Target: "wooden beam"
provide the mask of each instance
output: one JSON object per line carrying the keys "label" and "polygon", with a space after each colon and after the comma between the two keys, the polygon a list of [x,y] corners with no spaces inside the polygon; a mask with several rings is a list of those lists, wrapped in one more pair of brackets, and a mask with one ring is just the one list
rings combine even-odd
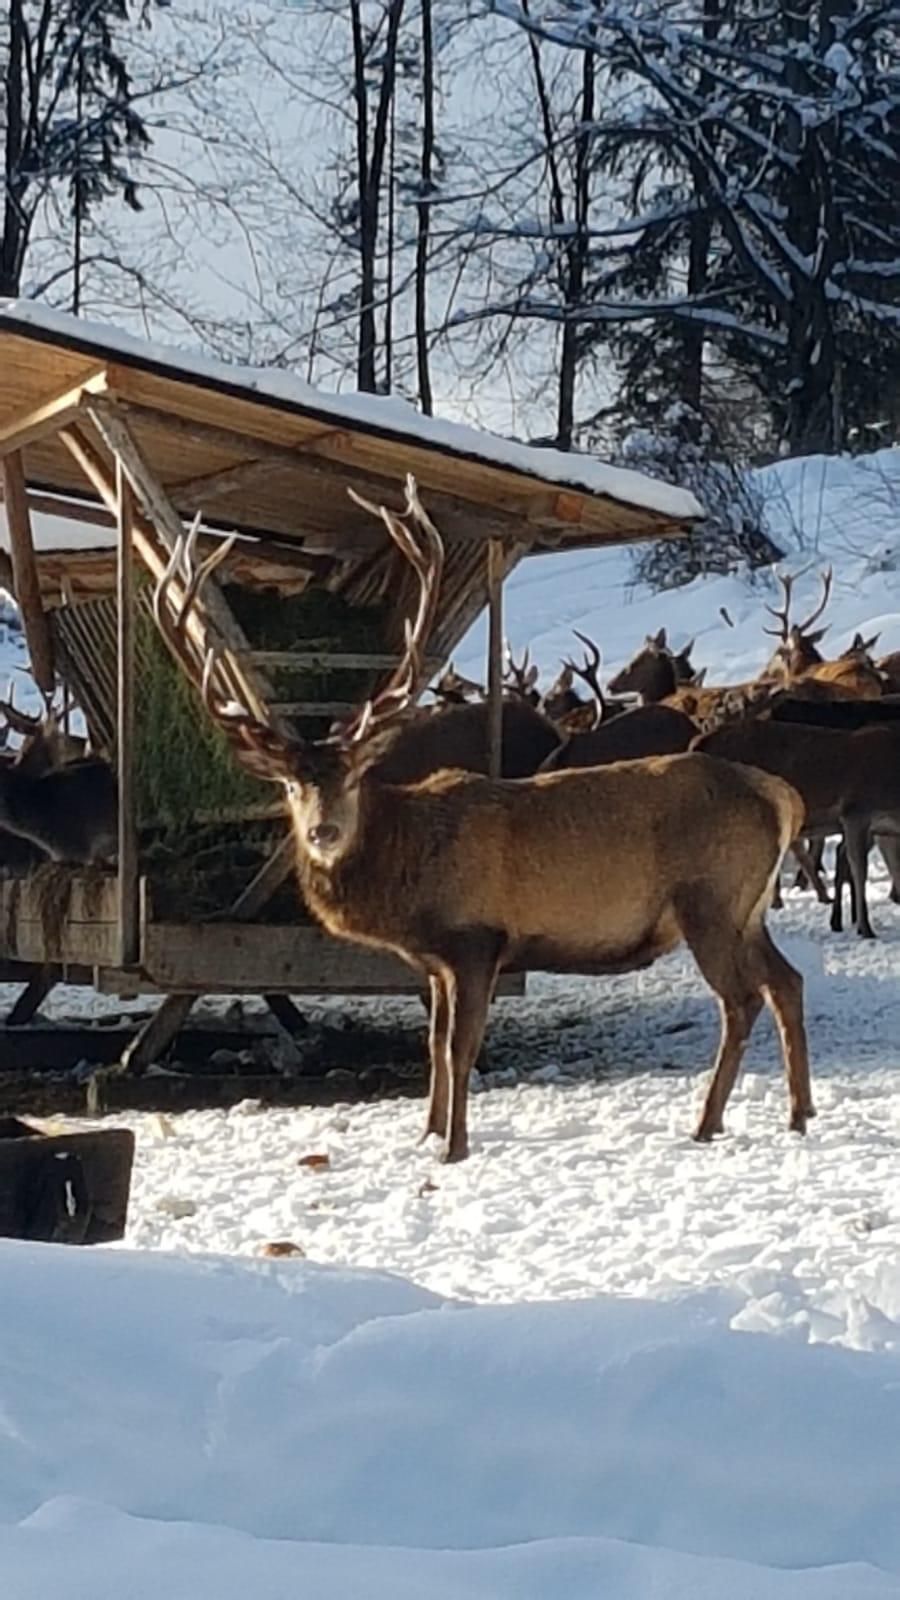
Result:
{"label": "wooden beam", "polygon": [[180,510],[185,511],[201,509],[210,499],[223,496],[242,488],[272,471],[269,459],[253,459],[241,461],[219,471],[169,485],[167,493]]}
{"label": "wooden beam", "polygon": [[499,778],[502,769],[503,699],[503,610],[502,605],[504,570],[504,551],[498,541],[491,540],[488,547],[488,599],[489,615],[488,672],[489,776]]}
{"label": "wooden beam", "polygon": [[[386,652],[346,652],[330,649],[301,651],[261,650],[252,649],[248,658],[258,665],[292,668],[299,670],[321,671],[348,670],[389,670],[395,668],[402,658],[399,654]],[[442,659],[432,658],[425,665],[430,674],[438,671],[443,664]]]}
{"label": "wooden beam", "polygon": [[31,670],[38,687],[49,694],[55,689],[54,653],[51,633],[42,602],[22,458],[17,452],[0,459],[0,475],[2,479],[9,535],[13,589],[21,614],[29,651]]}
{"label": "wooden beam", "polygon": [[283,716],[306,718],[313,717],[342,717],[360,709],[357,703],[345,701],[275,701],[269,702],[269,710]]}
{"label": "wooden beam", "polygon": [[[29,509],[33,512],[57,517],[64,520],[71,520],[90,525],[97,525],[114,530],[116,520],[102,507],[90,502],[84,502],[68,497],[59,496],[34,490],[28,490]],[[4,498],[2,486],[0,484],[0,503]],[[97,546],[101,550],[105,547]]]}
{"label": "wooden beam", "polygon": [[120,945],[119,966],[126,967],[137,962],[139,939],[138,906],[138,859],[134,751],[134,690],[135,676],[133,491],[119,462],[116,477],[118,508],[117,594],[117,755],[118,777],[118,916]]}
{"label": "wooden beam", "polygon": [[38,407],[17,417],[0,428],[0,457],[23,450],[27,445],[56,432],[69,421],[77,417],[87,395],[103,393],[107,387],[107,373],[105,366],[89,375],[77,385],[51,398]]}
{"label": "wooden beam", "polygon": [[[184,532],[181,519],[112,401],[98,398],[86,402],[86,410],[105,445],[121,464],[144,511],[169,553]],[[212,624],[221,647],[221,661],[235,697],[257,717],[265,718],[267,701],[272,697],[272,686],[254,667],[237,659],[250,646],[226,602],[213,575],[204,586],[203,611]],[[202,637],[200,647],[202,660],[210,643],[197,608],[192,608],[188,624],[188,633],[196,642],[198,631]]]}
{"label": "wooden beam", "polygon": [[236,921],[249,921],[268,903],[290,874],[295,864],[295,848],[293,832],[289,831],[277,848],[235,900],[228,913],[229,918]]}

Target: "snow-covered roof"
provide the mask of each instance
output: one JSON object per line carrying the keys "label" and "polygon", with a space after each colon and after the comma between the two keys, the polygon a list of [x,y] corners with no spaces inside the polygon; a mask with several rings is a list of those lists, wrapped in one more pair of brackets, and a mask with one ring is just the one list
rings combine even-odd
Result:
{"label": "snow-covered roof", "polygon": [[[608,465],[586,455],[532,447],[456,423],[422,415],[404,399],[357,394],[331,394],[313,387],[295,375],[275,369],[245,368],[217,361],[199,353],[136,338],[117,329],[80,320],[33,301],[0,301],[0,334],[27,335],[65,350],[154,372],[295,412],[360,433],[427,448],[513,473],[648,512],[672,522],[690,521],[702,515],[702,509],[692,494],[631,470]],[[94,530],[92,542],[98,543],[100,530]]]}

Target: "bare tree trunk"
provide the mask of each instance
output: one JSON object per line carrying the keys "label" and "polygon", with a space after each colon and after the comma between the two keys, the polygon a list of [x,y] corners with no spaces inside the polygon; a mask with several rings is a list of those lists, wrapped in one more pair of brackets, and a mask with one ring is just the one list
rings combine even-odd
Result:
{"label": "bare tree trunk", "polygon": [[563,329],[557,416],[557,446],[564,450],[572,449],[575,415],[575,399],[579,357],[578,325],[570,314],[578,310],[583,300],[587,255],[590,200],[590,160],[591,126],[595,113],[595,88],[596,70],[594,53],[588,49],[583,55],[580,124],[576,140],[574,215],[576,231],[566,251],[564,294],[565,318]]}
{"label": "bare tree trunk", "polygon": [[377,333],[375,310],[377,253],[380,215],[381,187],[388,133],[388,115],[392,103],[395,85],[398,36],[405,0],[391,0],[387,13],[387,33],[383,52],[380,57],[381,76],[373,131],[369,142],[369,97],[366,79],[367,55],[361,0],[350,0],[351,25],[353,44],[354,97],[356,112],[357,178],[359,194],[360,297],[357,366],[357,380],[360,391],[374,392],[377,387],[376,359]]}
{"label": "bare tree trunk", "polygon": [[23,77],[26,36],[21,0],[10,0],[6,67],[3,86],[5,107],[4,130],[4,189],[3,230],[0,239],[0,296],[13,297],[18,294],[27,235],[27,223],[22,204],[24,189],[21,171],[21,158],[24,141]]}
{"label": "bare tree trunk", "polygon": [[422,411],[427,415],[433,414],[433,399],[428,342],[427,287],[435,136],[434,117],[434,62],[431,0],[421,0],[423,112],[420,173],[420,193],[417,222],[417,239],[415,269],[415,334],[419,398]]}

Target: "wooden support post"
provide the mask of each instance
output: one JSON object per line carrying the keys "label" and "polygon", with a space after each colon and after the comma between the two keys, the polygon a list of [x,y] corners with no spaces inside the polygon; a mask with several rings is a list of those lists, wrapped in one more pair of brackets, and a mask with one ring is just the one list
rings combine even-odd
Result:
{"label": "wooden support post", "polygon": [[501,541],[491,539],[488,546],[488,594],[489,616],[488,669],[489,775],[493,778],[500,777],[502,768],[503,701],[503,613],[502,604],[504,569],[504,555]]}
{"label": "wooden support post", "polygon": [[134,778],[134,638],[133,493],[121,465],[117,462],[118,536],[117,567],[117,657],[118,663],[117,714],[118,834],[118,887],[119,965],[126,968],[138,961],[138,882],[136,796]]}
{"label": "wooden support post", "polygon": [[38,968],[16,1000],[5,1021],[5,1027],[10,1028],[23,1026],[31,1021],[41,1005],[58,981],[58,969],[51,965],[45,965]]}
{"label": "wooden support post", "polygon": [[49,694],[56,688],[52,639],[41,597],[22,456],[16,451],[1,460],[0,467],[9,533],[13,585],[16,599],[21,612],[29,653],[32,673],[39,688]]}

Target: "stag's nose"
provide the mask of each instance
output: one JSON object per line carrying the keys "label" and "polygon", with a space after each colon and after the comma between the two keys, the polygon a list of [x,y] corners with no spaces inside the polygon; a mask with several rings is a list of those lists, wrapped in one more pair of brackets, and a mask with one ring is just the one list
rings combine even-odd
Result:
{"label": "stag's nose", "polygon": [[323,823],[309,829],[308,834],[309,842],[314,846],[321,847],[333,844],[339,839],[339,827],[332,823]]}

